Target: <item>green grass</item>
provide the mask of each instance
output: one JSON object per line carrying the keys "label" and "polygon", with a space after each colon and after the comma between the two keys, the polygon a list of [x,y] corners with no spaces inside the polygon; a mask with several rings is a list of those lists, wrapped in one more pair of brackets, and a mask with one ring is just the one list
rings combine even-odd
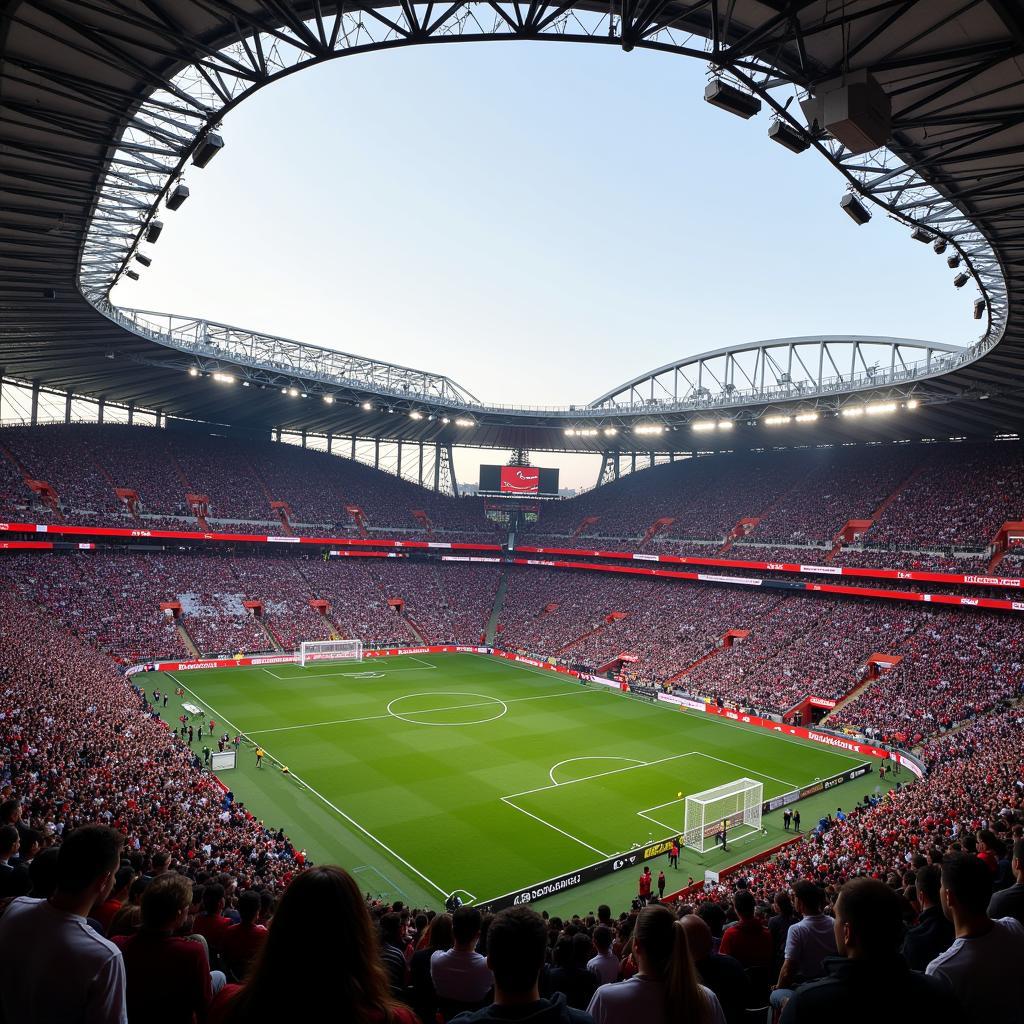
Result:
{"label": "green grass", "polygon": [[[251,748],[243,746],[237,767],[222,778],[251,811],[274,827],[282,826],[315,862],[338,862],[353,870],[366,890],[419,905],[439,906],[446,894],[459,889],[481,902],[682,830],[684,796],[745,776],[763,782],[765,798],[834,774],[861,758],[726,721],[629,698],[601,686],[583,686],[569,678],[483,655],[409,656],[344,663],[194,671],[175,674],[189,701],[202,705],[227,731],[244,733],[268,752],[268,760],[257,770]],[[776,844],[785,836],[778,813],[765,820],[767,832],[730,842],[731,853],[686,853],[669,889]],[[554,910],[587,908],[605,899],[626,906],[635,881],[616,877],[544,901]],[[874,782],[864,780],[801,807],[806,825],[837,804],[853,805]],[[143,683],[152,691],[158,677],[148,676]],[[173,723],[180,711],[164,716]]]}

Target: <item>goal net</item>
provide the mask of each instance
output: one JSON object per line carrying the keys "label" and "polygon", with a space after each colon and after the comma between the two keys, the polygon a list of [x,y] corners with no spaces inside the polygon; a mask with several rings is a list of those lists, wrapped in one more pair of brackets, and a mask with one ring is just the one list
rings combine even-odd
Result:
{"label": "goal net", "polygon": [[746,777],[685,798],[684,846],[703,853],[719,844],[724,825],[727,841],[748,835],[761,828],[763,796],[763,784]]}
{"label": "goal net", "polygon": [[361,640],[346,639],[324,641],[302,642],[298,654],[298,665],[305,667],[309,662],[334,660],[362,662],[363,658],[363,644]]}

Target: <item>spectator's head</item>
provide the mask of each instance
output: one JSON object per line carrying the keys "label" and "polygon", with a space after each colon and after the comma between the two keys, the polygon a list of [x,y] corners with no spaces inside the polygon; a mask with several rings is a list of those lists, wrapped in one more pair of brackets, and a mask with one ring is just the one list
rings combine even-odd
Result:
{"label": "spectator's head", "polygon": [[487,963],[495,978],[495,1003],[501,1004],[534,1002],[538,999],[538,977],[544,961],[547,944],[547,925],[537,913],[525,907],[513,907],[502,911],[495,916],[489,928],[487,950]]}
{"label": "spectator's head", "polygon": [[401,915],[393,911],[384,914],[381,919],[381,932],[384,942],[388,944],[397,946],[402,944],[401,933]]}
{"label": "spectator's head", "polygon": [[10,798],[0,803],[0,824],[16,825],[21,818],[22,810],[20,799]]}
{"label": "spectator's head", "polygon": [[784,917],[793,917],[793,906],[789,894],[783,891],[779,891],[774,895],[773,903],[775,910]]}
{"label": "spectator's head", "polygon": [[233,1024],[319,1017],[327,1005],[339,1020],[392,1019],[394,1007],[380,953],[380,944],[362,893],[351,875],[339,867],[316,866],[297,874],[282,895],[268,930],[267,938],[251,969],[248,982],[232,1003],[228,1018]]}
{"label": "spectator's head", "polygon": [[603,924],[610,924],[611,920],[611,913],[609,905],[598,905],[597,912],[598,921]]}
{"label": "spectator's head", "polygon": [[611,947],[613,939],[613,933],[611,928],[606,925],[600,925],[594,930],[593,937],[594,944],[599,953],[603,955],[608,953]]}
{"label": "spectator's head", "polygon": [[452,916],[452,929],[456,948],[466,950],[474,948],[480,933],[482,920],[480,911],[476,908],[463,906],[456,909]]}
{"label": "spectator's head", "polygon": [[1012,869],[1016,878],[1018,883],[1024,884],[1024,839],[1017,838],[1013,845],[1012,862]]}
{"label": "spectator's head", "polygon": [[941,870],[937,865],[927,865],[918,869],[915,875],[915,888],[918,901],[921,909],[925,909],[938,906],[940,902]]}
{"label": "spectator's head", "polygon": [[698,908],[697,913],[707,924],[714,938],[715,937],[720,937],[726,921],[726,915],[721,905],[716,902],[707,902],[701,904]]}
{"label": "spectator's head", "polygon": [[572,937],[572,944],[574,964],[578,968],[585,969],[593,953],[593,944],[591,938],[584,932],[579,932]]}
{"label": "spectator's head", "polygon": [[59,846],[50,846],[34,858],[28,868],[31,888],[30,895],[35,898],[49,898],[56,889],[57,881],[57,867],[59,855]]}
{"label": "spectator's head", "polygon": [[188,914],[192,899],[191,882],[184,877],[175,873],[165,872],[153,880],[144,893],[142,900],[142,923],[145,928],[156,931],[174,931],[183,924]]}
{"label": "spectator's head", "polygon": [[427,935],[429,948],[433,951],[442,950],[446,951],[452,948],[454,941],[454,936],[451,916],[445,913],[435,916],[429,925]]}
{"label": "spectator's head", "polygon": [[556,967],[561,968],[569,968],[573,966],[574,959],[573,948],[573,939],[563,934],[556,942],[553,952],[553,962]]}
{"label": "spectator's head", "polygon": [[248,925],[255,924],[261,909],[261,894],[255,890],[246,890],[238,897],[237,908],[241,923]]}
{"label": "spectator's head", "polygon": [[646,907],[638,914],[633,939],[633,954],[642,975],[662,981],[665,987],[666,1019],[704,1022],[710,1020],[710,1007],[704,991],[699,984],[684,925],[667,907],[655,905]]}
{"label": "spectator's head", "polygon": [[39,852],[42,846],[43,838],[42,833],[35,829],[25,829],[22,833],[22,840],[19,853],[22,861],[31,861]]}
{"label": "spectator's head", "polygon": [[67,910],[86,916],[96,902],[105,900],[111,891],[120,862],[120,856],[125,838],[114,829],[100,825],[86,825],[72,831],[58,849],[56,895]]}
{"label": "spectator's head", "polygon": [[687,938],[694,961],[699,964],[709,957],[713,949],[713,939],[711,931],[706,921],[696,914],[690,913],[680,919]]}
{"label": "spectator's head", "polygon": [[[219,914],[225,905],[225,895],[223,886],[219,884],[215,883],[206,886],[202,895],[202,905],[204,913],[214,915]],[[161,876],[156,875],[154,881]]]}
{"label": "spectator's head", "polygon": [[992,876],[987,865],[973,854],[959,853],[947,857],[942,864],[940,897],[944,914],[959,928],[986,917],[992,890]]}
{"label": "spectator's head", "polygon": [[813,882],[804,880],[796,883],[793,890],[797,909],[802,915],[809,916],[821,914],[824,904],[824,892]]}
{"label": "spectator's head", "polygon": [[748,921],[753,919],[755,915],[755,902],[752,894],[748,890],[744,889],[736,893],[733,901],[736,914],[740,921]]}
{"label": "spectator's head", "polygon": [[164,851],[158,851],[152,855],[152,874],[155,876],[168,870],[170,858],[168,853]]}
{"label": "spectator's head", "polygon": [[18,830],[14,825],[2,825],[0,828],[0,861],[5,861],[17,854],[20,846],[20,838]]}
{"label": "spectator's head", "polygon": [[879,880],[868,878],[858,878],[845,883],[835,903],[835,933],[838,953],[852,959],[890,957],[898,953],[903,934],[903,904],[899,895],[891,888]]}

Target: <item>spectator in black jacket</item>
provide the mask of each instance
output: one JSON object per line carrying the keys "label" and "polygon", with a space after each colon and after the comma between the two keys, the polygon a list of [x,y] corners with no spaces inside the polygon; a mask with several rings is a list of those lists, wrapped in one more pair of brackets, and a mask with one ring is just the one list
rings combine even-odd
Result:
{"label": "spectator in black jacket", "polygon": [[844,885],[835,904],[835,932],[839,956],[825,960],[826,973],[823,978],[800,987],[788,1001],[782,1015],[781,1024],[798,1024],[827,1021],[831,1024],[853,1024],[864,1021],[865,994],[875,994],[884,1001],[884,1015],[887,1020],[926,1020],[931,1024],[960,1024],[962,1016],[956,999],[947,985],[937,979],[910,970],[899,952],[903,926],[903,902],[897,893],[879,880],[858,877]]}
{"label": "spectator in black jacket", "polygon": [[1016,883],[993,895],[988,908],[988,916],[994,919],[1012,916],[1024,925],[1024,839],[1017,839],[1014,844],[1011,866]]}
{"label": "spectator in black jacket", "polygon": [[915,878],[915,886],[918,904],[921,908],[918,923],[907,932],[902,949],[903,955],[912,970],[923,971],[932,960],[951,946],[955,937],[954,927],[943,912],[940,901],[941,873],[938,865],[927,865],[918,869]]}

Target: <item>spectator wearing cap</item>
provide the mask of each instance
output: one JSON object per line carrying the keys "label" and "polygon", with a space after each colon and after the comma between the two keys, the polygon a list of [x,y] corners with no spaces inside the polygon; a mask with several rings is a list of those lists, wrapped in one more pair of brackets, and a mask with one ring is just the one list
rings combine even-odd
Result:
{"label": "spectator wearing cap", "polygon": [[944,858],[942,865],[940,896],[943,910],[954,924],[955,940],[948,950],[934,959],[927,967],[927,974],[944,980],[957,995],[964,1009],[967,1021],[983,1024],[993,1021],[1024,1021],[1024,926],[1012,916],[994,920],[986,913],[992,890],[990,868],[977,857],[963,852]]}
{"label": "spectator wearing cap", "polygon": [[126,1024],[124,963],[119,948],[93,930],[86,920],[95,903],[105,900],[113,886],[123,843],[121,834],[107,826],[87,825],[68,834],[59,850],[55,891],[48,900],[20,896],[10,904],[0,920],[0,1019],[11,1022],[88,1022],[92,1024]]}
{"label": "spectator wearing cap", "polygon": [[884,1015],[887,1020],[899,1021],[926,1020],[933,1024],[960,1024],[962,1019],[955,1001],[944,982],[909,969],[899,950],[903,927],[903,902],[897,893],[878,879],[858,878],[846,883],[836,901],[834,930],[838,956],[825,959],[825,977],[800,987],[787,1002],[781,1018],[781,1024],[800,1024],[828,1021],[832,1024],[860,1024],[864,1019],[865,994],[874,993],[884,998]]}
{"label": "spectator wearing cap", "polygon": [[926,865],[918,869],[915,876],[915,889],[920,912],[917,924],[906,932],[902,949],[903,955],[911,969],[922,972],[933,959],[948,949],[955,939],[952,923],[943,912],[940,899],[941,875],[938,865]]}
{"label": "spectator wearing cap", "polygon": [[989,916],[995,919],[1011,916],[1024,925],[1024,839],[1018,839],[1014,842],[1011,866],[1016,883],[992,896],[988,910]]}

